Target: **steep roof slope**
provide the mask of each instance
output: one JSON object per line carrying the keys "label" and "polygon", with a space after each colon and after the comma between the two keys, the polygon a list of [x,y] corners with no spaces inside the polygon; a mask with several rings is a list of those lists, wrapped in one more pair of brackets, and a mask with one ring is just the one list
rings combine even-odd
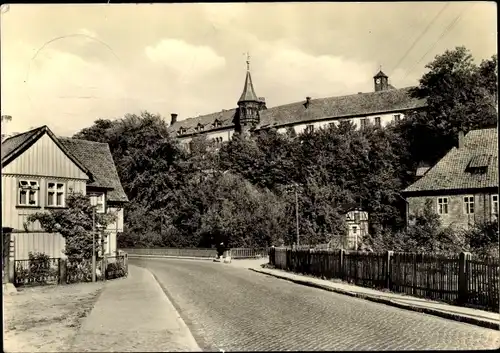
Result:
{"label": "steep roof slope", "polygon": [[107,143],[96,142],[71,138],[59,137],[59,141],[91,172],[94,178],[93,182],[89,183],[88,186],[102,187],[111,189],[108,193],[108,200],[118,202],[127,202],[128,199],[121,184],[111,152]]}

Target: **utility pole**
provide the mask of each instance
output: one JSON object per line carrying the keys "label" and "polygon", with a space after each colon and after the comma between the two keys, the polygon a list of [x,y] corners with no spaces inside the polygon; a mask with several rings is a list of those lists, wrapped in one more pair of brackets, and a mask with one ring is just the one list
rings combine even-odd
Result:
{"label": "utility pole", "polygon": [[296,237],[297,249],[299,245],[299,237],[300,239],[299,230],[299,220],[298,201],[298,186],[299,185],[295,184],[295,190],[296,212],[296,233],[297,231]]}

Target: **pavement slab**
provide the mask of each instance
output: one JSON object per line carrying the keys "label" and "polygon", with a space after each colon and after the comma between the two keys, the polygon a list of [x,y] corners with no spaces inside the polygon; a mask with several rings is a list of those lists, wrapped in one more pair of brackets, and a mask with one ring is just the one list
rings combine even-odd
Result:
{"label": "pavement slab", "polygon": [[201,351],[198,345],[180,316],[151,273],[146,269],[130,265],[128,277],[107,282],[103,291],[92,310],[83,323],[71,346],[71,352],[85,352],[89,351],[102,352],[167,351]]}

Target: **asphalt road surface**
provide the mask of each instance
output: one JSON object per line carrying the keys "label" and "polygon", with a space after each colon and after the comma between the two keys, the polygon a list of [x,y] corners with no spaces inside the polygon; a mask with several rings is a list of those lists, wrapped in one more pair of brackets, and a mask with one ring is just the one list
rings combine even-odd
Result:
{"label": "asphalt road surface", "polygon": [[493,349],[500,347],[500,332],[429,315],[405,310],[300,285],[253,272],[246,269],[208,261],[173,259],[131,259],[132,264],[146,267],[154,274],[190,329],[201,348],[206,351],[293,350],[371,350],[456,349]]}

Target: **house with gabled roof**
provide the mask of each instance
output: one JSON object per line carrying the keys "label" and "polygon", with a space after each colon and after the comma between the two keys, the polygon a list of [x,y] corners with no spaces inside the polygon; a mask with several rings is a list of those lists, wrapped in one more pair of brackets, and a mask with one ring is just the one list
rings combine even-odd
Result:
{"label": "house with gabled roof", "polygon": [[383,127],[391,123],[403,119],[409,111],[421,109],[427,105],[425,99],[412,98],[410,91],[413,87],[397,89],[389,83],[389,77],[380,70],[373,78],[374,86],[374,92],[360,93],[342,96],[323,98],[305,97],[304,101],[273,107],[267,107],[266,99],[257,95],[253,84],[248,60],[247,69],[243,90],[235,108],[178,121],[178,114],[173,114],[169,130],[184,145],[188,148],[190,142],[195,136],[203,135],[216,144],[230,140],[235,132],[240,133],[247,133],[262,130],[276,129],[280,133],[285,133],[293,129],[296,134],[326,127],[346,120],[361,128],[370,124]]}
{"label": "house with gabled roof", "polygon": [[16,260],[28,259],[28,252],[43,252],[54,258],[61,257],[65,241],[60,234],[44,232],[37,221],[27,228],[25,223],[29,215],[45,210],[66,207],[66,198],[72,192],[90,195],[97,205],[96,212],[112,212],[117,214],[117,221],[107,227],[104,231],[104,248],[107,255],[117,252],[117,234],[123,231],[123,208],[128,200],[120,181],[108,144],[55,136],[46,125],[5,139],[1,145],[2,179],[2,226],[12,228]]}
{"label": "house with gabled roof", "polygon": [[469,131],[467,134],[459,133],[458,146],[452,148],[439,162],[429,169],[415,182],[402,192],[408,202],[409,213],[415,215],[422,211],[427,203],[431,203],[434,210],[439,215],[444,226],[457,226],[465,229],[478,222],[498,220],[498,128],[488,128]]}

